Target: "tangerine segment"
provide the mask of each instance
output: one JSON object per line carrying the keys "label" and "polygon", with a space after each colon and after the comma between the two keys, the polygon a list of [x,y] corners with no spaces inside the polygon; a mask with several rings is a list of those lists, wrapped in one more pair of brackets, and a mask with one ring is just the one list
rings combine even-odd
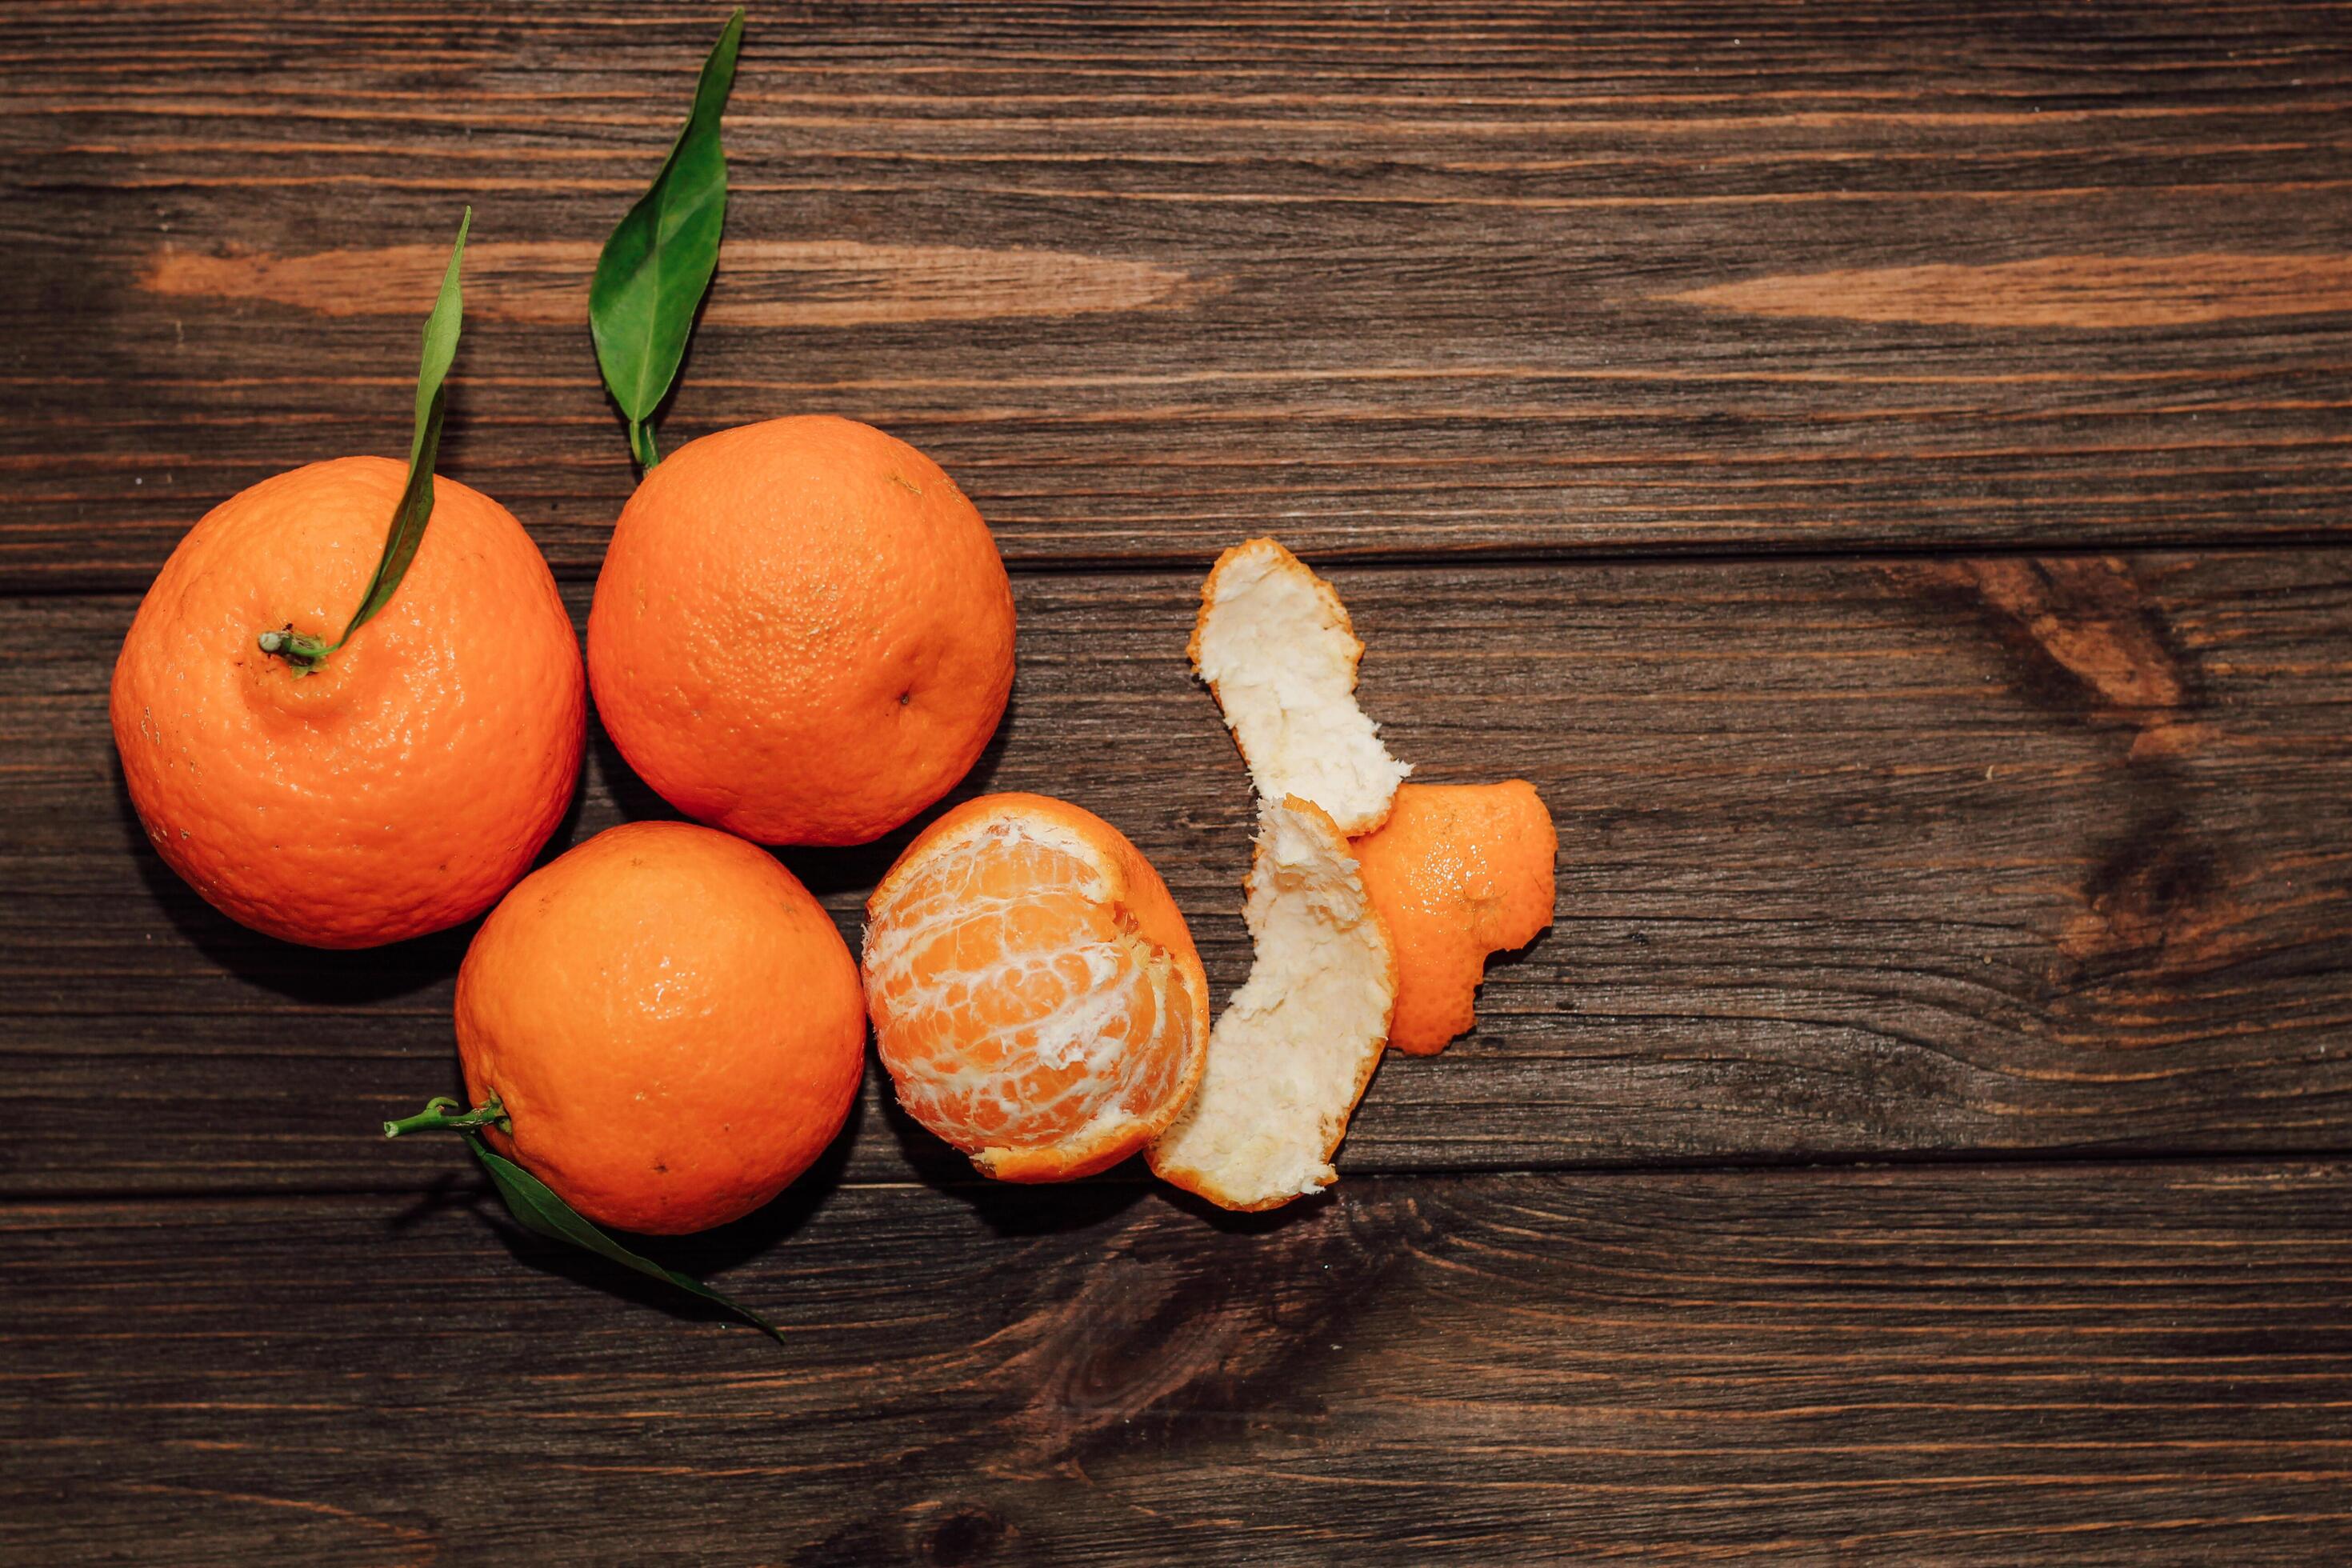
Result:
{"label": "tangerine segment", "polygon": [[180,542],[142,603],[113,672],[110,718],[130,796],[158,854],[212,905],[245,925],[288,941],[332,949],[370,947],[441,930],[480,914],[522,875],[562,817],[576,784],[584,740],[585,687],[575,635],[548,566],[517,519],[487,495],[437,476],[431,520],[396,594],[315,673],[304,675],[257,647],[257,633],[285,627],[333,642],[364,595],[407,474],[404,464],[373,457],[310,464],[262,481],[214,507]]}
{"label": "tangerine segment", "polygon": [[1365,887],[1392,935],[1398,954],[1399,984],[1390,1045],[1410,1054],[1434,1054],[1475,1025],[1475,997],[1488,953],[1523,947],[1552,922],[1557,836],[1550,814],[1530,783],[1515,780],[1484,786],[1406,784],[1400,788],[1391,816],[1380,829],[1353,841]]}
{"label": "tangerine segment", "polygon": [[731,1221],[764,1205],[811,1164],[840,1131],[853,1106],[864,1065],[864,1021],[856,966],[832,917],[775,858],[735,837],[681,822],[639,822],[609,828],[523,879],[485,921],[464,959],[456,991],[456,1033],[472,1104],[498,1097],[509,1121],[485,1135],[592,1220],[636,1231],[680,1235]]}
{"label": "tangerine segment", "polygon": [[1381,1058],[1396,990],[1396,962],[1391,941],[1365,890],[1348,841],[1323,809],[1298,796],[1263,804],[1244,910],[1255,952],[1250,975],[1215,1023],[1201,1089],[1178,1119],[1150,1146],[1150,1163],[1158,1176],[1227,1208],[1255,1211],[1277,1206],[1335,1181],[1332,1158]]}
{"label": "tangerine segment", "polygon": [[1294,794],[1321,806],[1348,835],[1370,831],[1384,821],[1399,782],[1412,770],[1391,756],[1353,696],[1363,645],[1354,634],[1347,610],[1331,586],[1279,542],[1260,537],[1223,552],[1207,577],[1188,651],[1194,671],[1212,689],[1262,798],[1274,802]]}
{"label": "tangerine segment", "polygon": [[1134,1152],[1175,1116],[1199,1079],[1208,1035],[1206,979],[1182,917],[1158,875],[1117,829],[1082,809],[1039,795],[1001,795],[970,801],[943,816],[908,847],[869,900],[864,964],[867,1003],[880,1057],[908,1112],[995,1179],[1051,1182],[1098,1172]]}

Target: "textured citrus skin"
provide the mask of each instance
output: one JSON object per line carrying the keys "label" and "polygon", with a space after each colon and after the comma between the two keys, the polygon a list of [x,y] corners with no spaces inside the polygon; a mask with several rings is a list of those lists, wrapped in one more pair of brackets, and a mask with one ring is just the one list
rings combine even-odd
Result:
{"label": "textured citrus skin", "polygon": [[879,837],[934,803],[971,768],[1002,717],[1013,679],[1014,615],[1008,581],[985,522],[946,474],[915,448],[872,427],[834,416],[795,416],[726,430],[681,447],[652,470],[622,511],[599,578],[587,632],[589,674],[601,718],[633,769],[683,814],[764,843],[856,844]]}
{"label": "textured citrus skin", "polygon": [[645,821],[608,829],[526,878],[483,923],[460,969],[455,1026],[471,1103],[499,1096],[510,1125],[488,1138],[592,1220],[636,1232],[679,1235],[730,1222],[766,1204],[808,1167],[845,1125],[863,1071],[864,1018],[856,967],[831,917],[774,858],[740,839],[686,823]]}
{"label": "textured citrus skin", "polygon": [[1475,1025],[1475,997],[1488,953],[1525,946],[1552,922],[1557,835],[1549,812],[1530,783],[1517,780],[1486,785],[1402,784],[1388,820],[1379,830],[1352,840],[1367,891],[1390,931],[1397,954],[1399,982],[1389,1044],[1410,1054],[1433,1055]]}
{"label": "textured citrus skin", "polygon": [[869,899],[864,973],[878,1052],[907,1111],[996,1179],[1038,1183],[1090,1174],[1133,1154],[1175,1118],[1199,1081],[1209,1037],[1206,979],[1183,918],[1156,871],[1121,834],[1088,811],[1045,796],[1010,794],[981,797],[952,809],[911,843]]}
{"label": "textured citrus skin", "polygon": [[584,686],[577,640],[542,556],[508,510],[468,487],[436,476],[435,512],[396,595],[316,673],[303,677],[255,646],[258,632],[287,627],[332,642],[363,597],[406,475],[403,464],[369,457],[311,464],[262,482],[218,504],[183,538],[142,603],[113,671],[110,718],[131,797],[157,852],[208,901],[239,922],[291,942],[329,948],[368,947],[446,928],[480,913],[522,874],[562,817],[576,784],[584,737]]}

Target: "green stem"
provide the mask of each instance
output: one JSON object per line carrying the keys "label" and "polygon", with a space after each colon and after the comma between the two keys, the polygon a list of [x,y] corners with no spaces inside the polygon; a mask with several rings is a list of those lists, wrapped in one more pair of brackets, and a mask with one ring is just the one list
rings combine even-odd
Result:
{"label": "green stem", "polygon": [[493,1092],[482,1106],[460,1112],[459,1101],[448,1097],[435,1097],[422,1111],[406,1118],[383,1123],[386,1138],[395,1138],[408,1132],[425,1131],[453,1131],[469,1133],[490,1123],[504,1125],[509,1120],[499,1098]]}
{"label": "green stem", "polygon": [[341,642],[330,645],[316,637],[295,632],[290,627],[261,632],[257,638],[257,647],[266,654],[284,658],[299,675],[307,675],[323,667],[327,658],[341,646]]}
{"label": "green stem", "polygon": [[632,419],[629,429],[629,437],[633,453],[640,466],[648,471],[660,461],[651,424]]}

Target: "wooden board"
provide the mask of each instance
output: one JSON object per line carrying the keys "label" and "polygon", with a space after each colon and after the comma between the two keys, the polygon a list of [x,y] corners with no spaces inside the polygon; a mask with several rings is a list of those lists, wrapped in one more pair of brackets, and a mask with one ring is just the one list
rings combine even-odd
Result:
{"label": "wooden board", "polygon": [[[1528,955],[1493,969],[1479,1031],[1438,1059],[1391,1062],[1368,1097],[1342,1165],[1360,1171],[2078,1149],[2341,1149],[2352,1126],[2345,972],[2352,963],[2351,552],[1339,572],[1369,647],[1361,695],[1398,751],[1433,780],[1531,777],[1562,827],[1558,924]],[[374,1127],[452,1086],[448,1005],[463,931],[375,954],[316,954],[252,935],[205,908],[146,849],[120,790],[103,711],[105,664],[131,602],[67,597],[0,603],[0,731],[15,761],[0,789],[17,891],[5,912],[0,1092],[20,1108],[0,1173],[11,1192],[403,1187],[464,1160],[454,1145],[381,1146]],[[1105,812],[1157,861],[1194,923],[1220,999],[1248,969],[1237,904],[1252,807],[1245,773],[1181,656],[1198,584],[1189,574],[1025,576],[1020,580],[1022,673],[1005,732],[966,789],[1043,789]],[[870,1087],[849,1167],[863,1180],[958,1165]],[[863,896],[912,829],[860,851],[787,853],[857,942]],[[565,838],[663,808],[600,739],[585,803]]]}
{"label": "wooden board", "polygon": [[2351,1170],[2226,1163],[2008,1169],[1390,1179],[1265,1221],[1213,1220],[1148,1189],[847,1188],[788,1202],[759,1229],[694,1251],[783,1325],[782,1347],[748,1330],[673,1319],[592,1266],[498,1230],[468,1186],[415,1198],[18,1205],[1,1209],[0,1550],[19,1562],[194,1556],[382,1565],[447,1561],[936,1563],[1562,1561],[1774,1552],[1810,1561],[2332,1561],[2352,1526]]}
{"label": "wooden board", "polygon": [[[1488,979],[1479,1029],[1442,1058],[1382,1069],[1324,1199],[1255,1221],[1211,1215],[1126,1171],[1060,1191],[991,1187],[891,1109],[881,1083],[810,1177],[744,1226],[660,1249],[780,1319],[782,1349],[509,1232],[456,1142],[378,1139],[376,1122],[452,1086],[449,990],[467,932],[356,956],[287,949],[214,915],[144,849],[114,769],[103,692],[136,594],[211,503],[307,458],[404,447],[416,336],[460,205],[476,206],[467,330],[440,467],[509,503],[546,549],[577,616],[633,476],[589,353],[582,304],[596,246],[661,157],[724,6],[678,0],[515,5],[18,0],[0,50],[0,1562],[1504,1563],[1779,1555],[1807,1562],[2338,1562],[2352,1556],[2352,36],[2341,4],[1810,6],[1278,0],[755,6],[730,116],[729,247],[663,440],[804,409],[878,422],[933,453],[982,505],[1015,573],[1023,662],[1007,728],[966,788],[1041,788],[1102,810],[1169,873],[1222,996],[1242,978],[1247,780],[1181,653],[1200,573],[1223,544],[1273,531],[1333,572],[1370,645],[1364,700],[1427,779],[1532,778],[1563,829],[1556,927]],[[858,903],[905,837],[788,858],[856,939]],[[572,840],[662,806],[597,736]]]}
{"label": "wooden board", "polygon": [[[2351,518],[2345,365],[2352,361],[2352,146],[2338,133],[2352,81],[2337,6],[2128,4],[2073,10],[1928,0],[1854,16],[1813,7],[1433,5],[1393,15],[1337,5],[769,7],[751,26],[727,132],[735,186],[726,260],[666,439],[791,411],[826,408],[889,426],[942,460],[1023,563],[1205,560],[1268,521],[1325,556],[2179,543],[2340,537]],[[590,574],[631,481],[624,441],[596,384],[583,310],[594,250],[667,146],[719,7],[633,1],[511,11],[378,3],[277,8],[211,1],[173,6],[18,4],[0,65],[0,198],[9,215],[0,319],[14,416],[0,425],[0,583],[135,590],[207,504],[300,459],[404,447],[416,333],[461,204],[477,205],[467,336],[442,466],[516,509],[565,572]]]}

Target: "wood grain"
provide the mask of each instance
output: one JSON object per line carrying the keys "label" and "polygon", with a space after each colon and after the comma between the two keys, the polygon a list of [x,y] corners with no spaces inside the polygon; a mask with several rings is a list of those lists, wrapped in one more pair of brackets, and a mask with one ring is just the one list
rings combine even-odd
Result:
{"label": "wood grain", "polygon": [[935,1563],[1596,1561],[1612,1555],[1949,1563],[2328,1562],[2352,1530],[2352,1172],[2341,1165],[2218,1164],[1398,1179],[1351,1188],[1273,1223],[1214,1221],[1146,1188],[863,1187],[800,1195],[755,1234],[721,1235],[686,1254],[780,1321],[786,1342],[666,1311],[593,1264],[504,1233],[468,1183],[418,1198],[13,1205],[0,1212],[9,1267],[0,1273],[0,1556],[57,1564],[187,1556],[383,1565],[446,1561]]}
{"label": "wood grain", "polygon": [[[885,424],[956,473],[1018,563],[1189,563],[1276,522],[1299,549],[1360,558],[2233,543],[2339,538],[2347,525],[2352,65],[2340,6],[1906,3],[1856,17],[1820,8],[1425,4],[1395,15],[1336,5],[769,6],[751,26],[727,132],[735,175],[728,258],[664,440],[812,407]],[[297,9],[203,1],[168,5],[18,5],[0,56],[0,376],[16,405],[0,430],[0,587],[134,591],[213,501],[301,459],[402,447],[415,328],[431,291],[405,259],[441,246],[460,202],[476,204],[482,289],[460,367],[444,467],[515,508],[566,574],[591,574],[632,475],[575,316],[592,252],[667,144],[716,13],[688,0],[473,11],[394,0]]]}
{"label": "wood grain", "polygon": [[[1436,781],[1528,776],[1552,805],[1563,839],[1556,929],[1487,980],[1478,1031],[1438,1059],[1391,1061],[1371,1089],[1341,1162],[1344,1172],[1902,1156],[2059,1149],[2339,1151],[2352,1145],[2352,552],[1337,571],[1369,648],[1361,694],[1399,753]],[[206,909],[147,851],[121,796],[103,708],[106,660],[132,609],[125,597],[0,603],[0,816],[11,897],[0,911],[0,1092],[18,1111],[0,1154],[0,1191],[34,1194],[405,1186],[449,1167],[457,1152],[377,1140],[376,1123],[451,1087],[448,1001],[463,931],[370,954],[320,955],[255,937]],[[1017,584],[1023,658],[1010,720],[967,789],[1042,789],[1104,812],[1156,860],[1192,920],[1220,999],[1247,970],[1238,907],[1251,806],[1245,773],[1182,658],[1198,584],[1191,573],[1026,576]],[[954,1172],[957,1160],[892,1112],[875,1081],[843,1158],[858,1180]],[[856,942],[861,899],[912,829],[862,850],[787,854]],[[600,739],[572,838],[663,808]]]}
{"label": "wood grain", "polygon": [[1818,317],[1872,322],[2073,329],[2154,327],[2269,316],[2331,313],[2352,309],[2352,256],[2195,254],[2161,258],[2075,255],[1988,265],[1932,264],[1768,278],[1690,290],[1670,297],[1718,309],[1769,316]]}
{"label": "wood grain", "polygon": [[[550,553],[577,616],[632,475],[580,321],[591,258],[668,144],[723,5],[16,0],[0,58],[0,1562],[1488,1563],[1778,1555],[1807,1562],[2341,1562],[2352,1531],[2352,34],[2342,5],[1909,0],[1861,11],[1688,0],[774,5],[754,9],[727,131],[734,186],[725,263],[662,441],[812,408],[884,424],[939,458],[982,506],[1014,569],[1023,655],[1013,713],[968,788],[1040,788],[1103,811],[1169,874],[1222,997],[1242,976],[1247,779],[1181,653],[1201,570],[1225,543],[1273,531],[1332,572],[1369,644],[1364,701],[1425,779],[1532,778],[1562,827],[1556,928],[1490,975],[1473,1037],[1381,1072],[1326,1197],[1265,1219],[1211,1215],[1126,1171],[1055,1191],[988,1185],[893,1110],[876,1074],[845,1138],[770,1211],[664,1252],[784,1323],[782,1349],[510,1230],[456,1143],[378,1139],[376,1121],[454,1085],[447,1010],[464,931],[365,955],[309,954],[226,922],[152,858],[127,810],[103,718],[107,671],[136,597],[188,523],[230,492],[311,458],[404,448],[416,331],[459,204],[478,213],[444,469],[509,504]],[[787,858],[856,939],[859,901],[905,839]],[[597,736],[571,840],[662,806]]]}
{"label": "wood grain", "polygon": [[[908,321],[965,321],[1173,307],[1199,289],[1186,274],[1149,264],[1045,250],[996,251],[953,246],[880,246],[854,242],[751,242],[726,247],[730,289],[709,302],[701,321],[730,327],[858,326]],[[157,253],[139,284],[147,292],[199,300],[258,300],[331,316],[411,316],[416,297],[436,290],[448,258],[422,245],[278,255],[257,253],[198,254],[168,247]],[[467,252],[467,311],[473,320],[540,322],[587,329],[587,298],[578,280],[593,272],[600,247],[586,241],[480,246]]]}

